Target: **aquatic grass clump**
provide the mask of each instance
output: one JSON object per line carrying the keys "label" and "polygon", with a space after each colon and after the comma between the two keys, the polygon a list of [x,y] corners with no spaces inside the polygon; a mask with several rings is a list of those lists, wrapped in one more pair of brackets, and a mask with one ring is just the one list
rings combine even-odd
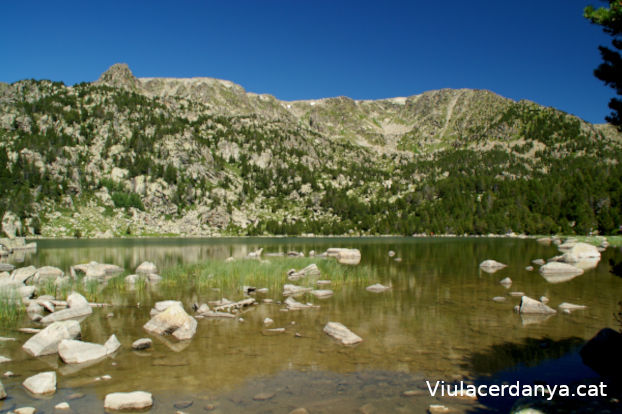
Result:
{"label": "aquatic grass clump", "polygon": [[[285,283],[289,283],[309,285],[317,279],[328,279],[332,281],[332,286],[367,284],[371,281],[376,281],[377,275],[373,268],[367,265],[350,266],[340,264],[332,258],[304,258],[272,257],[266,260],[246,259],[239,259],[229,262],[222,260],[211,260],[189,265],[179,265],[162,271],[163,280],[159,284],[165,289],[192,289],[200,291],[206,288],[219,289],[222,294],[240,292],[241,286],[252,286],[260,288],[267,288],[273,291],[280,291]],[[291,269],[300,270],[313,263],[317,265],[321,273],[319,277],[307,278],[293,283],[287,279],[287,272]]]}
{"label": "aquatic grass clump", "polygon": [[25,308],[20,297],[14,291],[2,291],[0,294],[0,326],[11,326],[16,324],[22,317],[25,312]]}

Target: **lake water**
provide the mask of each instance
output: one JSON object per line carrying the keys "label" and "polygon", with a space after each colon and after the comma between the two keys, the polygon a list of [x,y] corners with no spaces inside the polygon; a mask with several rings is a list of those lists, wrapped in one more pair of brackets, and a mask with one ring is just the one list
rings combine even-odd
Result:
{"label": "lake water", "polygon": [[[153,393],[155,403],[150,413],[170,413],[192,401],[192,405],[180,410],[187,413],[230,412],[286,413],[300,406],[312,413],[371,412],[424,412],[429,404],[443,404],[461,412],[507,410],[513,401],[484,400],[479,403],[449,398],[434,398],[428,394],[425,380],[522,381],[578,381],[596,375],[579,361],[577,350],[603,327],[618,327],[615,317],[622,294],[622,279],[610,273],[609,259],[622,260],[622,252],[614,247],[605,251],[598,266],[569,281],[551,284],[536,271],[525,270],[533,259],[557,256],[556,246],[542,246],[534,240],[495,238],[228,238],[224,239],[38,240],[38,252],[8,259],[18,266],[58,266],[67,273],[71,265],[93,261],[122,265],[130,274],[144,260],[155,262],[163,274],[172,266],[244,256],[258,248],[263,248],[264,258],[272,262],[295,260],[284,257],[265,257],[266,253],[324,251],[331,246],[359,248],[363,256],[360,265],[348,269],[348,280],[330,287],[336,292],[326,300],[307,295],[299,301],[315,303],[320,308],[283,312],[281,285],[288,282],[285,274],[275,274],[268,294],[257,298],[274,299],[274,304],[260,303],[241,315],[244,321],[199,319],[197,333],[191,341],[180,343],[171,338],[148,335],[143,329],[154,301],[179,298],[191,314],[191,305],[225,297],[234,301],[244,298],[239,286],[223,291],[186,287],[175,289],[156,287],[120,293],[103,288],[92,293],[98,301],[112,303],[113,307],[99,308],[81,323],[83,340],[102,343],[114,332],[124,347],[112,357],[87,367],[66,365],[56,356],[34,359],[20,349],[30,335],[17,332],[17,327],[38,327],[26,317],[15,327],[0,328],[0,336],[17,338],[15,342],[0,342],[0,354],[13,359],[0,367],[1,372],[11,370],[19,376],[1,379],[10,397],[0,403],[2,412],[19,406],[33,406],[45,412],[54,412],[54,404],[67,400],[75,412],[102,413],[104,396],[109,392],[144,390]],[[535,298],[547,295],[553,308],[563,302],[587,305],[587,309],[545,318],[525,318],[512,310],[521,300],[509,294],[517,290]],[[51,398],[35,400],[20,384],[27,377],[48,369],[58,372],[58,390]],[[321,331],[328,321],[340,321],[365,340],[356,346],[344,347]],[[477,265],[487,258],[506,263],[508,267],[493,274],[482,272]],[[131,351],[131,342],[142,337],[151,337],[155,344],[150,351]],[[285,334],[267,333],[262,322],[267,316],[275,321],[274,327],[286,327]],[[391,284],[392,289],[382,293],[368,293],[364,287],[375,283]],[[498,282],[508,276],[514,281],[509,289]],[[504,303],[491,300],[495,296],[507,297]],[[327,259],[316,258],[321,270]],[[94,380],[108,374],[111,380]],[[321,279],[331,279],[331,274],[322,274]],[[389,257],[389,249],[396,252],[395,258]],[[408,389],[414,396],[402,396]]]}

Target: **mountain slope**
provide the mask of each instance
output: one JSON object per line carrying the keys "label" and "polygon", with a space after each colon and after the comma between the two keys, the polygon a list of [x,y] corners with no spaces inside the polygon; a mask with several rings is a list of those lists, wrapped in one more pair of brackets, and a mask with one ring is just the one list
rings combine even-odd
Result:
{"label": "mountain slope", "polygon": [[126,65],[114,65],[95,82],[68,87],[60,83],[28,80],[0,86],[0,214],[10,210],[24,221],[25,231],[49,236],[62,235],[234,234],[315,233],[478,233],[518,231],[531,233],[613,231],[621,224],[620,137],[615,130],[589,124],[562,112],[525,101],[515,102],[484,90],[441,90],[410,97],[358,102],[344,97],[307,101],[285,102],[268,95],[253,94],[230,82],[207,78],[177,79],[135,78]]}

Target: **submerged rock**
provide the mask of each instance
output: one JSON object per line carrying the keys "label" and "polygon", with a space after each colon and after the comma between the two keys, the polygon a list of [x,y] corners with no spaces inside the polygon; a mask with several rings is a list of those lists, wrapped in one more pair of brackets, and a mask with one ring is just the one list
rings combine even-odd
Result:
{"label": "submerged rock", "polygon": [[328,322],[325,326],[323,330],[326,333],[339,341],[345,345],[353,345],[363,341],[364,340],[355,334],[342,324],[338,322]]}
{"label": "submerged rock", "polygon": [[108,410],[141,410],[153,406],[152,393],[141,391],[135,391],[133,392],[120,392],[108,394],[106,395],[104,403],[104,408]]}
{"label": "submerged rock", "polygon": [[81,264],[72,266],[71,269],[72,276],[76,276],[82,275],[89,278],[103,278],[110,275],[114,275],[123,272],[123,268],[115,265],[109,264],[103,264],[93,261],[87,264]]}
{"label": "submerged rock", "polygon": [[321,289],[323,290],[313,290],[309,293],[314,296],[321,299],[323,298],[327,298],[331,296],[333,296],[334,292],[331,290],[325,289]]}
{"label": "submerged rock", "polygon": [[519,311],[522,314],[552,314],[556,313],[556,310],[551,308],[543,303],[537,300],[531,298],[527,296],[522,296]]}
{"label": "submerged rock", "polygon": [[391,286],[387,286],[377,283],[376,284],[366,287],[366,290],[370,292],[376,293],[380,293],[391,289]]}
{"label": "submerged rock", "polygon": [[503,279],[502,279],[499,283],[504,286],[509,288],[511,286],[512,282],[511,278],[507,277]]}
{"label": "submerged rock", "polygon": [[315,308],[319,308],[319,306],[315,305],[308,304],[304,304],[297,301],[292,297],[288,297],[284,302],[289,310],[297,310]]}
{"label": "submerged rock", "polygon": [[30,338],[22,347],[29,354],[36,357],[44,355],[55,354],[58,350],[58,346],[62,340],[69,339],[73,339],[79,336],[81,332],[79,322],[72,320],[67,321],[61,321],[53,323]]}
{"label": "submerged rock", "polygon": [[564,302],[557,306],[557,307],[563,311],[571,311],[569,312],[576,310],[583,310],[587,308],[588,307],[584,305],[580,305]]}
{"label": "submerged rock", "polygon": [[25,380],[22,384],[28,391],[36,395],[47,395],[55,393],[56,389],[56,374],[53,370],[48,372],[44,372],[30,377]]}

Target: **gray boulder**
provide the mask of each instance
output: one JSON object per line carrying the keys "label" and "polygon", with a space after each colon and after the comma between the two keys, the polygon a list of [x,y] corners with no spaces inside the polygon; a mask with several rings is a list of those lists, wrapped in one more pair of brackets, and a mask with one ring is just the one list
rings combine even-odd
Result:
{"label": "gray boulder", "polygon": [[68,364],[80,364],[101,359],[115,352],[121,346],[115,335],[111,335],[104,345],[76,340],[62,340],[58,346],[58,351],[59,355],[64,362]]}
{"label": "gray boulder", "polygon": [[69,339],[73,339],[79,336],[81,332],[79,322],[72,320],[67,321],[62,321],[53,323],[30,338],[22,347],[29,354],[36,357],[44,355],[55,354],[58,350],[58,346],[62,340]]}
{"label": "gray boulder", "polygon": [[494,260],[489,259],[482,262],[481,262],[479,266],[481,270],[482,270],[488,273],[493,273],[506,267],[507,267],[507,265],[496,261]]}
{"label": "gray boulder", "polygon": [[152,345],[152,340],[149,338],[142,338],[137,340],[132,343],[132,349],[137,350],[142,350],[150,348]]}
{"label": "gray boulder", "polygon": [[30,266],[26,267],[20,268],[14,270],[11,275],[11,279],[16,282],[21,283],[25,283],[31,279],[35,274],[37,270],[34,266]]}
{"label": "gray boulder", "polygon": [[32,279],[33,283],[41,283],[46,281],[50,279],[55,279],[64,277],[64,272],[60,269],[56,267],[50,266],[44,266],[38,269],[37,269]]}
{"label": "gray boulder", "polygon": [[91,307],[86,299],[80,294],[76,292],[72,292],[67,298],[67,304],[68,308],[52,313],[44,317],[41,321],[43,324],[52,322],[79,318],[90,315],[92,311]]}
{"label": "gray boulder", "polygon": [[358,249],[336,248],[330,248],[324,253],[329,257],[335,257],[339,263],[344,264],[352,265],[356,265],[360,263],[361,258],[361,254]]}
{"label": "gray boulder", "polygon": [[573,275],[575,276],[583,274],[585,272],[583,270],[570,264],[557,262],[550,262],[540,267],[539,272],[543,275],[556,275],[560,274],[567,275]]}

